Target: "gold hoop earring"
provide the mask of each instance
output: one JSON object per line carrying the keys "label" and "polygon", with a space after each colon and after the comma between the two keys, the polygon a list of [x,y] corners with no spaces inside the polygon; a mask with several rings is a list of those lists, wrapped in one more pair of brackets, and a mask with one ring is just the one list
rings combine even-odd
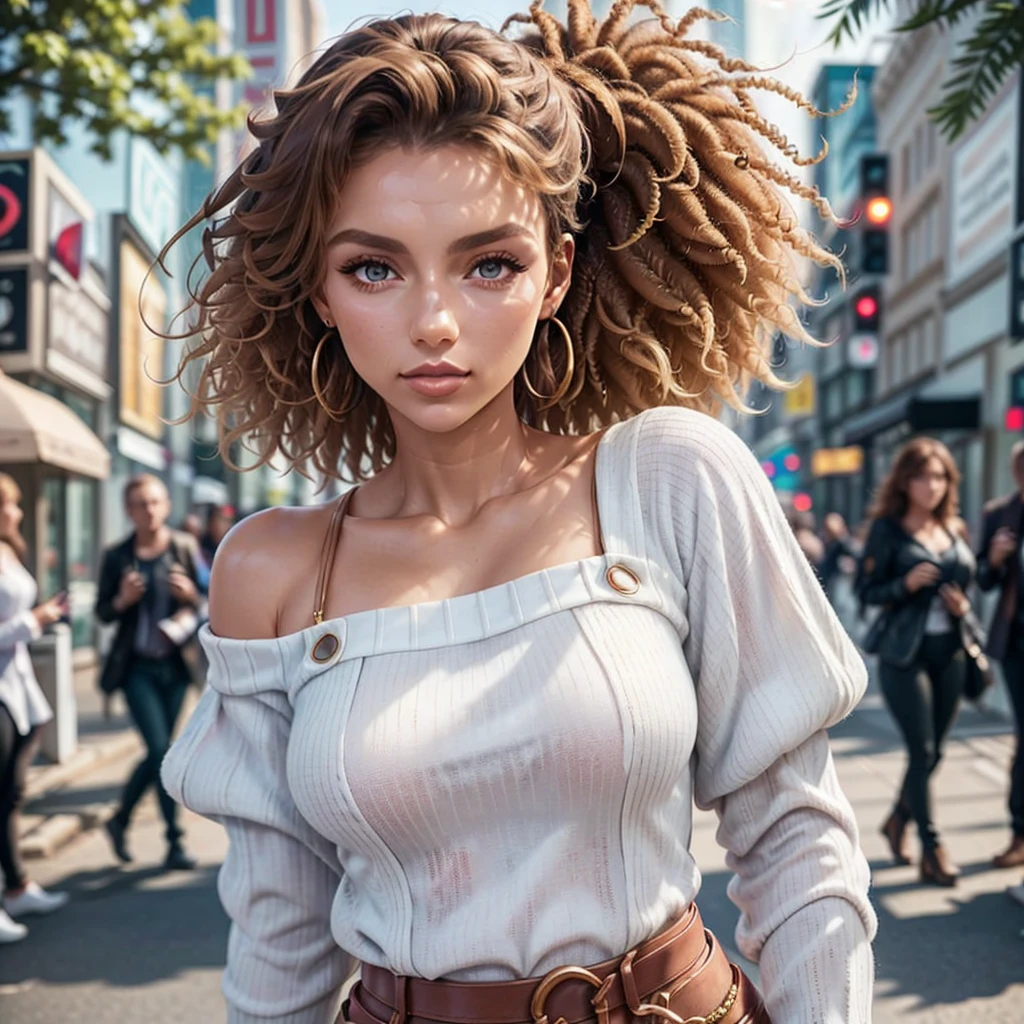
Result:
{"label": "gold hoop earring", "polygon": [[524,386],[529,394],[543,404],[538,406],[538,411],[543,411],[555,405],[568,391],[571,385],[575,369],[575,357],[573,343],[567,327],[556,316],[551,316],[548,321],[556,325],[560,330],[565,343],[567,353],[566,360],[567,364],[565,373],[554,394],[550,396],[543,396],[535,389],[529,380],[524,363],[521,371]]}
{"label": "gold hoop earring", "polygon": [[354,410],[362,396],[356,393],[357,388],[355,371],[350,366],[344,389],[344,399],[341,410],[332,410],[327,404],[318,383],[318,369],[320,357],[324,343],[334,331],[330,329],[321,336],[314,350],[310,369],[311,385],[317,402],[329,417],[335,420],[340,420]]}

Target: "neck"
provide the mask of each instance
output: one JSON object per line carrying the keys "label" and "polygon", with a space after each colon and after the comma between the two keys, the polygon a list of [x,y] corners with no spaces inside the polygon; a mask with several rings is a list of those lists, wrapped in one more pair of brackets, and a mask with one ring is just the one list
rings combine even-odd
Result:
{"label": "neck", "polygon": [[137,547],[149,548],[167,543],[170,537],[170,530],[166,525],[162,525],[155,530],[136,528],[135,543]]}
{"label": "neck", "polygon": [[904,523],[908,528],[911,533],[932,522],[938,523],[939,520],[935,513],[924,507],[911,504],[903,518]]}
{"label": "neck", "polygon": [[488,501],[518,491],[532,467],[538,433],[524,426],[514,411],[511,386],[469,421],[454,430],[433,433],[392,412],[396,441],[396,456],[386,471],[389,483],[386,516],[396,518],[418,515],[432,515],[451,527],[471,521]]}

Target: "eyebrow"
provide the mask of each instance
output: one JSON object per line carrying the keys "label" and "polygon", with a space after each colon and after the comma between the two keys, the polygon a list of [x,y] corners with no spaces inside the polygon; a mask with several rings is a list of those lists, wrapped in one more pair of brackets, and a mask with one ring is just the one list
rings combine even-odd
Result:
{"label": "eyebrow", "polygon": [[[454,241],[446,250],[449,255],[469,251],[478,247],[518,236],[526,236],[531,233],[521,225],[510,222],[497,227],[462,237]],[[328,242],[328,247],[347,242],[354,243],[397,254],[409,255],[407,247],[399,240],[354,228],[347,228],[336,233]]]}

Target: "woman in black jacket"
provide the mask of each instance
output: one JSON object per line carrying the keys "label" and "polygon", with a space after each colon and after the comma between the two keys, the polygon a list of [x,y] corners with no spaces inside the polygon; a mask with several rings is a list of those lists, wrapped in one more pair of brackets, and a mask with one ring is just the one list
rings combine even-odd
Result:
{"label": "woman in black jacket", "polygon": [[881,487],[860,566],[857,590],[862,604],[882,607],[864,645],[879,656],[881,686],[884,698],[901,731],[907,747],[909,763],[895,807],[882,828],[897,863],[910,863],[904,838],[909,820],[916,821],[922,846],[921,878],[943,886],[955,885],[958,873],[940,844],[932,818],[929,781],[938,764],[964,689],[966,665],[959,620],[971,609],[965,593],[974,579],[975,560],[966,540],[963,522],[957,517],[959,472],[947,447],[935,440],[921,436],[904,445]]}

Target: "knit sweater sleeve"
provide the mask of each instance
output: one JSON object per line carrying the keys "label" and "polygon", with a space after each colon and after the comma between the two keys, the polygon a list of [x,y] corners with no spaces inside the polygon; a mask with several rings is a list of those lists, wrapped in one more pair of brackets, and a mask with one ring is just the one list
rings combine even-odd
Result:
{"label": "knit sweater sleeve", "polygon": [[286,761],[292,711],[285,692],[259,683],[270,673],[237,650],[228,658],[204,642],[211,659],[208,687],[182,733],[162,763],[162,780],[175,801],[226,826],[231,845],[218,877],[219,898],[232,922],[223,984],[231,1024],[332,1024],[338,1012],[342,985],[356,965],[333,941],[329,914],[340,882],[341,868],[331,844],[311,828],[294,805],[286,780]]}
{"label": "knit sweater sleeve", "polygon": [[662,559],[684,588],[684,651],[696,685],[699,712],[694,795],[699,807],[718,812],[718,837],[734,875],[728,893],[741,912],[736,937],[740,951],[759,964],[769,1015],[783,1024],[865,1024],[870,1021],[873,966],[870,944],[877,923],[868,898],[869,873],[851,806],[839,787],[825,730],[851,712],[867,685],[863,662],[832,611],[820,585],[796,543],[766,477],[749,450],[731,431],[701,413],[668,409],[645,415],[637,441],[638,486],[648,537],[648,556]]}

